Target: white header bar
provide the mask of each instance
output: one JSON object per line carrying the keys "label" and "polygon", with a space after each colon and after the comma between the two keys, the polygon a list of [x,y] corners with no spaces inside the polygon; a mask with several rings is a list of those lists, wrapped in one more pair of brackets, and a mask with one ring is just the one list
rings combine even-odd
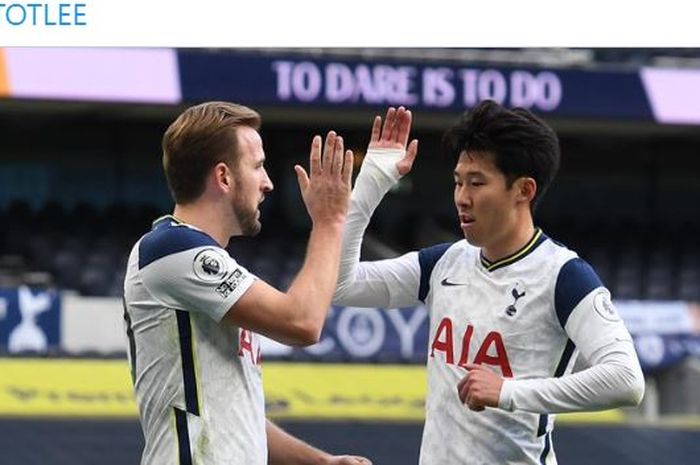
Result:
{"label": "white header bar", "polygon": [[510,47],[581,46],[585,47],[626,46],[686,47],[700,45],[696,16],[691,12],[693,1],[667,0],[650,7],[637,2],[592,0],[585,2],[563,2],[559,0],[533,0],[528,2],[437,0],[423,2],[360,0],[345,1],[299,0],[195,0],[183,1],[161,0],[3,0],[0,4],[0,46],[137,46],[160,47],[260,47],[277,46],[312,47],[335,46],[369,47]]}

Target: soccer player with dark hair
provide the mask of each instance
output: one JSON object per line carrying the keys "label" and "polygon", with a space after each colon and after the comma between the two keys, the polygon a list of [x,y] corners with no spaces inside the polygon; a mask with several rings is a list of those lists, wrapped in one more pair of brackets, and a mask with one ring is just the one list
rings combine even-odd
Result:
{"label": "soccer player with dark hair", "polygon": [[[394,259],[359,263],[361,240],[373,211],[390,188],[411,169],[417,150],[417,140],[408,144],[412,114],[403,108],[388,110],[383,126],[380,116],[375,119],[368,151],[355,184],[344,238],[339,281],[334,298],[335,304],[389,308],[405,307],[425,303],[430,317],[426,414],[419,464],[556,464],[551,436],[555,413],[598,410],[639,404],[644,392],[644,380],[629,332],[616,312],[609,293],[591,267],[574,252],[549,238],[533,221],[533,212],[559,168],[560,152],[557,136],[551,128],[524,108],[508,109],[489,100],[468,111],[443,137],[444,148],[454,159],[454,204],[464,239],[415,251]],[[573,374],[571,369],[579,353],[590,367]]]}
{"label": "soccer player with dark hair", "polygon": [[352,170],[353,153],[344,151],[343,138],[330,131],[322,148],[321,136],[313,137],[310,154],[310,172],[295,166],[303,199],[313,224],[304,265],[287,291],[282,293],[251,274],[224,250],[231,236],[257,234],[261,228],[258,207],[273,186],[264,168],[265,156],[259,132],[260,116],[245,106],[222,102],[209,102],[186,109],[168,128],[163,138],[163,166],[175,203],[174,213],[155,220],[152,230],[139,239],[130,253],[125,280],[125,321],[129,344],[129,358],[145,443],[142,465],[211,465],[318,464],[349,465],[370,464],[364,457],[331,456],[287,434],[266,419],[261,372],[259,334],[289,345],[309,345],[318,341],[337,278],[343,226],[346,219]]}

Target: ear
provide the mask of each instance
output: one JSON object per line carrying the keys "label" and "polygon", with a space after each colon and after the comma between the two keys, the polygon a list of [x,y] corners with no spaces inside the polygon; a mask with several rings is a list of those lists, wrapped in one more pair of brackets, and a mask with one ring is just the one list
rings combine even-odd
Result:
{"label": "ear", "polygon": [[227,191],[233,188],[233,177],[231,172],[228,166],[223,162],[218,162],[213,169],[212,177],[214,184],[217,187],[215,188]]}
{"label": "ear", "polygon": [[516,194],[516,200],[518,201],[527,202],[531,204],[534,199],[537,192],[537,186],[536,182],[533,178],[529,177],[523,177],[515,180]]}

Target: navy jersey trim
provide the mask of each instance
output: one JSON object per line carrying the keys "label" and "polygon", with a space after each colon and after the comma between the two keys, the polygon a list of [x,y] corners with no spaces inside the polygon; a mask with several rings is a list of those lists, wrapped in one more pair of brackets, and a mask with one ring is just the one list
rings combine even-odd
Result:
{"label": "navy jersey trim", "polygon": [[139,269],[143,268],[149,264],[165,256],[202,246],[210,246],[219,247],[219,245],[215,240],[205,233],[189,227],[180,223],[173,226],[171,221],[178,222],[170,219],[172,218],[167,216],[155,221],[153,230],[143,237],[139,245]]}
{"label": "navy jersey trim", "polygon": [[186,412],[199,416],[199,411],[197,385],[194,361],[191,324],[189,313],[181,310],[175,310],[177,318],[177,322],[180,346],[183,378]]}
{"label": "navy jersey trim", "polygon": [[178,450],[179,465],[192,465],[192,457],[190,445],[187,418],[187,413],[173,406],[175,418],[175,425],[177,438]]}
{"label": "navy jersey trim", "polygon": [[[555,370],[554,377],[562,377],[569,363],[575,349],[575,345],[571,339],[568,339],[560,360]],[[547,433],[546,427],[547,428],[549,416],[546,414],[540,414],[538,422],[537,437],[541,437]]]}
{"label": "navy jersey trim", "polygon": [[591,266],[586,262],[580,258],[574,258],[565,263],[560,270],[557,279],[555,290],[555,297],[554,302],[557,315],[562,328],[564,328],[573,309],[578,305],[581,300],[593,290],[604,285],[603,284]]}
{"label": "navy jersey trim", "polygon": [[522,248],[510,255],[494,262],[489,261],[483,254],[483,251],[480,252],[480,262],[485,269],[490,272],[494,271],[512,264],[522,259],[531,253],[542,243],[547,239],[547,237],[540,228],[537,228],[532,237]]}
{"label": "navy jersey trim", "polygon": [[572,356],[575,349],[575,345],[571,339],[568,339],[564,350],[561,357],[560,361],[555,370],[554,377],[562,377],[570,361]]}
{"label": "navy jersey trim", "polygon": [[127,309],[125,298],[122,299],[124,312],[123,316],[125,321],[126,327],[126,334],[128,339],[129,345],[130,373],[131,373],[132,383],[135,387],[136,381],[136,348],[134,332],[133,331],[131,319]]}
{"label": "navy jersey trim", "polygon": [[546,465],[546,461],[547,457],[548,456],[551,449],[551,433],[548,433],[545,437],[544,444],[544,448],[542,453],[540,456],[540,464],[542,465]]}
{"label": "navy jersey trim", "polygon": [[419,291],[418,296],[419,300],[424,301],[430,289],[430,279],[433,270],[437,262],[452,245],[451,243],[445,243],[426,248],[420,250],[418,256],[421,274],[420,277]]}

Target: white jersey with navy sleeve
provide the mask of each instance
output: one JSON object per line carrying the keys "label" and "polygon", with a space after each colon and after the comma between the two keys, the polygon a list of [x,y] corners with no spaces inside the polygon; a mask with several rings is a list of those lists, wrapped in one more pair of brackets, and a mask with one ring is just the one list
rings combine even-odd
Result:
{"label": "white jersey with navy sleeve", "polygon": [[146,438],[141,464],[262,465],[267,463],[266,425],[260,363],[259,337],[250,331],[221,322],[224,315],[252,284],[255,277],[238,263],[207,234],[170,216],[155,221],[153,229],[136,243],[130,254],[125,280],[125,321],[129,344],[129,359],[141,423]]}
{"label": "white jersey with navy sleeve", "polygon": [[[576,306],[589,294],[606,292],[594,272],[571,251],[552,242],[538,230],[530,242],[519,252],[496,263],[488,263],[476,248],[463,241],[420,251],[421,279],[419,298],[424,299],[430,314],[430,344],[427,363],[429,396],[426,405],[426,420],[420,464],[467,463],[481,464],[500,463],[518,463],[525,464],[556,463],[551,442],[552,416],[519,410],[487,409],[481,412],[471,411],[461,404],[456,394],[456,385],[467,372],[464,366],[469,363],[488,365],[506,379],[545,379],[569,374],[576,356],[575,345],[565,330],[566,320]],[[630,338],[620,323],[608,328],[608,337]],[[608,321],[594,313],[588,317]],[[601,325],[590,325],[590,331]]]}
{"label": "white jersey with navy sleeve", "polygon": [[[420,455],[420,465],[467,464],[556,464],[551,437],[555,413],[606,409],[638,402],[643,392],[643,376],[628,332],[611,303],[610,296],[591,267],[572,251],[552,241],[539,229],[522,249],[494,263],[484,259],[480,250],[463,240],[408,253],[398,258],[373,262],[358,262],[361,239],[373,211],[398,176],[393,167],[375,168],[382,161],[369,153],[356,182],[344,235],[338,286],[334,298],[335,304],[387,308],[425,303],[430,317],[427,362],[427,387],[426,416]],[[468,373],[464,366],[471,363],[486,365],[504,378],[498,407],[475,412],[462,405],[457,392],[458,382]],[[579,352],[591,367],[572,375],[571,370]]]}

